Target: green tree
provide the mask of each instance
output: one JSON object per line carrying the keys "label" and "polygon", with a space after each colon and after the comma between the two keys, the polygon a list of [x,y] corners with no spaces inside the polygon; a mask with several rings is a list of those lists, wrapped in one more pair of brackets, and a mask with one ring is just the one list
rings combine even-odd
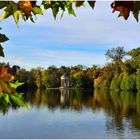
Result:
{"label": "green tree", "polygon": [[112,80],[110,85],[110,89],[115,90],[120,90],[120,87],[122,76],[121,74],[119,77],[114,77],[113,80]]}
{"label": "green tree", "polygon": [[33,75],[35,79],[36,86],[39,88],[43,87],[42,86],[42,81],[41,68],[36,68],[38,69],[32,69]]}
{"label": "green tree", "polygon": [[140,59],[140,47],[133,49],[126,54],[130,55],[132,58],[136,59],[134,58]]}
{"label": "green tree", "polygon": [[113,89],[118,90],[119,88],[117,81],[117,78],[113,78],[113,80],[112,80],[110,85],[110,89]]}
{"label": "green tree", "polygon": [[16,73],[19,69],[20,71],[20,67],[15,65],[13,67],[12,65],[11,71],[12,75],[16,75]]}
{"label": "green tree", "polygon": [[26,82],[27,84],[27,81],[28,75],[26,70],[24,69],[19,69],[21,70],[17,71],[16,75],[16,79],[20,81],[21,82]]}
{"label": "green tree", "polygon": [[131,75],[129,76],[130,75],[123,77],[121,81],[121,85],[120,86],[121,90],[135,90],[136,88],[136,75]]}
{"label": "green tree", "polygon": [[124,47],[116,47],[118,48],[114,48],[107,50],[108,51],[104,54],[108,57],[107,58],[111,59],[115,62],[120,61],[122,61],[123,58],[126,54],[125,50],[124,52]]}
{"label": "green tree", "polygon": [[140,69],[138,69],[136,77],[136,86],[137,90],[139,90],[140,92]]}
{"label": "green tree", "polygon": [[47,81],[47,70],[43,70],[41,73],[42,79],[42,86],[45,87],[46,87]]}

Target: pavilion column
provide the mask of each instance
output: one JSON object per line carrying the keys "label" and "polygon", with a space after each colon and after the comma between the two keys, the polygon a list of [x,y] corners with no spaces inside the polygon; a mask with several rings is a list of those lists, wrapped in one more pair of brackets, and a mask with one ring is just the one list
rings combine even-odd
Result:
{"label": "pavilion column", "polygon": [[62,80],[61,78],[61,87],[63,87],[64,83],[63,85],[64,81],[63,78]]}
{"label": "pavilion column", "polygon": [[61,76],[61,87],[64,88],[68,88],[70,84],[70,80],[69,77],[64,74],[65,75]]}
{"label": "pavilion column", "polygon": [[64,79],[62,79],[62,88],[64,85]]}

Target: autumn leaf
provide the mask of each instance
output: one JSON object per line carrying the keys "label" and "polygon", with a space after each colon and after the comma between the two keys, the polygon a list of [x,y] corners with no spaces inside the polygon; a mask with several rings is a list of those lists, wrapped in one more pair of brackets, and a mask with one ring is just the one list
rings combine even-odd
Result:
{"label": "autumn leaf", "polygon": [[20,11],[21,9],[24,13],[27,20],[29,16],[30,16],[33,9],[33,4],[32,6],[33,3],[29,0],[23,0],[25,1],[21,0],[18,2],[18,7]]}
{"label": "autumn leaf", "polygon": [[12,81],[14,78],[14,76],[9,73],[9,69],[10,70],[8,66],[1,66],[0,69],[0,95],[3,91],[4,92],[12,93],[16,91],[14,89],[10,87],[9,81]]}
{"label": "autumn leaf", "polygon": [[5,81],[9,81],[14,80],[14,76],[9,73],[10,69],[8,66],[1,66],[0,69],[0,79],[4,80]]}
{"label": "autumn leaf", "polygon": [[115,11],[120,11],[120,13],[124,18],[126,21],[128,19],[130,11],[133,11],[134,3],[134,1],[114,1],[111,5],[112,9],[113,7],[113,12],[112,10],[113,14]]}

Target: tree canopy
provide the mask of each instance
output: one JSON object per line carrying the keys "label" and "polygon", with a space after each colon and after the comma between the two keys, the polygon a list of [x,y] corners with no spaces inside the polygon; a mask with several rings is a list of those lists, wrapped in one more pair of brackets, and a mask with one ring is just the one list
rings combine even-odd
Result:
{"label": "tree canopy", "polygon": [[121,61],[124,56],[125,56],[126,52],[125,52],[123,47],[119,47],[115,48],[110,49],[112,50],[107,50],[106,54],[105,55],[109,58],[113,60],[114,62],[119,61]]}

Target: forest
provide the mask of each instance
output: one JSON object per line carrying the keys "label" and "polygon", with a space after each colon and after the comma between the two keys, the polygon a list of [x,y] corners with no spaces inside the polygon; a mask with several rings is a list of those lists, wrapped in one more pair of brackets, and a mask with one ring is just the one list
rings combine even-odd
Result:
{"label": "forest", "polygon": [[45,68],[38,67],[36,68],[32,68],[31,70],[27,70],[15,65],[11,67],[8,65],[10,64],[1,63],[1,66],[6,65],[10,67],[10,72],[15,78],[14,81],[24,82],[24,85],[20,86],[24,89],[49,88],[58,88],[61,86],[60,77],[65,73],[70,76],[70,88],[84,88],[91,89],[89,88],[100,89],[120,90],[124,90],[128,91],[132,90],[136,91],[140,90],[140,47],[131,50],[127,52],[124,49],[124,47],[118,47],[116,48],[108,49],[105,54],[108,60],[110,58],[110,62],[106,63],[104,66],[92,65],[92,67],[87,67],[83,65],[79,64],[75,66],[66,67],[66,66],[57,67],[53,65],[45,69]]}

